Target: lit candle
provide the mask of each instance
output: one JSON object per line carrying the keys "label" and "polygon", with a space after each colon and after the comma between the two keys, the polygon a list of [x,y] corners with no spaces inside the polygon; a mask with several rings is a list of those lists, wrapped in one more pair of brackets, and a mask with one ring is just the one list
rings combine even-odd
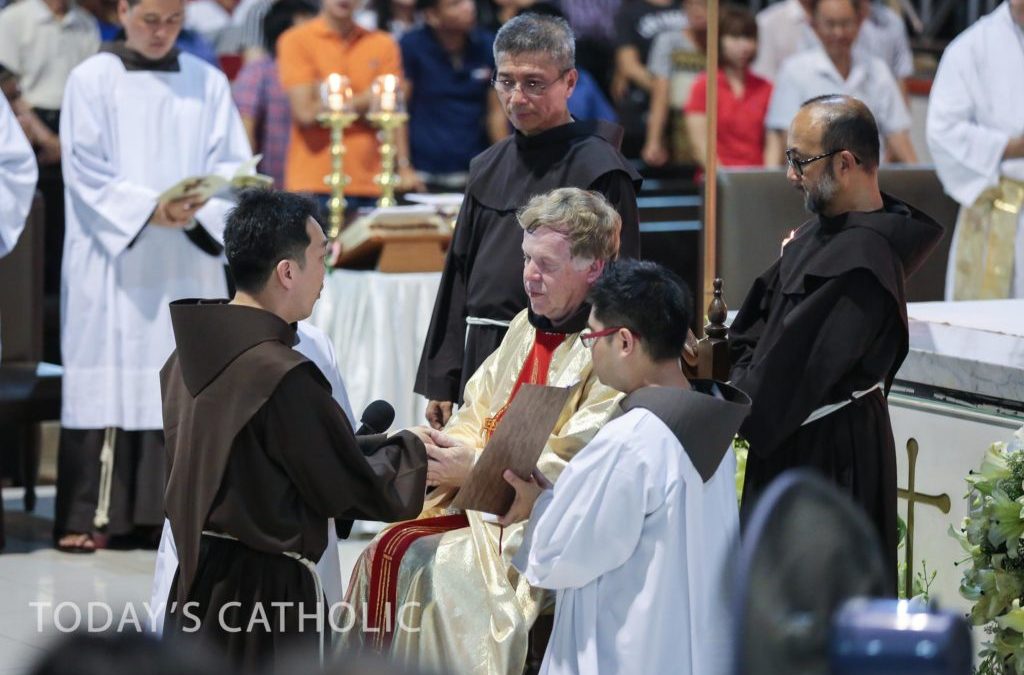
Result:
{"label": "lit candle", "polygon": [[387,113],[392,113],[400,111],[400,92],[398,86],[399,82],[397,76],[393,74],[386,74],[377,78],[374,87],[375,92],[379,97],[379,103],[378,108],[380,112]]}
{"label": "lit candle", "polygon": [[330,73],[326,81],[327,107],[332,112],[344,112],[350,103],[352,96],[351,89],[348,84],[348,79],[342,75],[335,73]]}
{"label": "lit candle", "polygon": [[381,100],[381,107],[383,112],[395,112],[396,106],[397,76],[390,74],[383,76],[383,90]]}

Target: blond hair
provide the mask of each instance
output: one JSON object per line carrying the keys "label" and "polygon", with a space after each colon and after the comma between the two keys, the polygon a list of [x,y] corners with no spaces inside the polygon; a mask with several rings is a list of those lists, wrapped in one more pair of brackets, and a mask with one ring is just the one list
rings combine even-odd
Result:
{"label": "blond hair", "polygon": [[566,187],[533,197],[517,215],[520,226],[527,232],[532,234],[543,226],[562,234],[569,240],[572,258],[610,261],[617,257],[620,243],[621,217],[602,194],[573,187]]}

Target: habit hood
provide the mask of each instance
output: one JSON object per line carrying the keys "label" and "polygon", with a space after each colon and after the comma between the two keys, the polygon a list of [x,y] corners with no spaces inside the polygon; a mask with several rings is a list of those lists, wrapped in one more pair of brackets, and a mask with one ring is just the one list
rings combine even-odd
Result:
{"label": "habit hood", "polygon": [[[225,301],[181,300],[170,305],[176,348],[161,371],[164,429],[168,460],[168,482],[164,500],[179,558],[178,602],[184,602],[197,570],[201,533],[221,483],[235,437],[267,401],[285,374],[308,360],[291,348],[296,342],[295,328],[269,311],[229,304]],[[330,385],[320,376],[327,390]]]}

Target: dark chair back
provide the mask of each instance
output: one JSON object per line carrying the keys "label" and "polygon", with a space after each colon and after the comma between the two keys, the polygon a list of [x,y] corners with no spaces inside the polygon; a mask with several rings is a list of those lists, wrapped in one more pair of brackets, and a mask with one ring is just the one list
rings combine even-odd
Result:
{"label": "dark chair back", "polygon": [[0,339],[2,343],[2,363],[35,363],[42,359],[43,322],[44,210],[42,196],[37,192],[23,231],[15,248],[6,256],[0,259]]}
{"label": "dark chair back", "polygon": [[[716,275],[728,281],[723,298],[730,307],[739,308],[753,281],[777,259],[783,239],[809,217],[803,207],[801,194],[789,186],[783,168],[770,169],[721,169],[718,174],[718,263]],[[953,227],[957,216],[958,204],[945,194],[933,168],[929,166],[882,167],[879,175],[880,189],[927,213],[947,229],[942,241],[922,267],[907,283],[907,298],[909,302],[941,300],[943,296],[946,266]]]}

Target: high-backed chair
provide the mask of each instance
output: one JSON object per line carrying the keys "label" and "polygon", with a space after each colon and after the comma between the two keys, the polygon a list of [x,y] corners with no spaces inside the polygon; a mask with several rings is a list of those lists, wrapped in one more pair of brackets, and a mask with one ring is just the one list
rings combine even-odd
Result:
{"label": "high-backed chair", "polygon": [[[0,259],[0,339],[2,343],[2,360],[0,364],[0,426],[16,429],[14,446],[22,453],[20,460],[25,488],[25,508],[32,511],[35,504],[35,483],[39,459],[41,440],[40,422],[59,419],[61,380],[58,369],[40,368],[43,333],[43,293],[44,209],[41,197],[37,193],[24,230],[17,245],[9,255]],[[0,549],[4,544],[2,505],[0,501]],[[12,448],[0,447],[0,452],[10,452]]]}
{"label": "high-backed chair", "polygon": [[[718,262],[716,274],[727,281],[724,298],[730,308],[738,309],[754,280],[773,263],[779,254],[781,243],[790,231],[808,219],[809,215],[804,209],[801,194],[787,183],[784,168],[770,169],[721,169],[718,174],[717,224]],[[907,282],[907,301],[942,300],[950,241],[959,206],[944,193],[932,166],[882,167],[879,175],[880,189],[927,213],[946,228],[945,236],[920,270]]]}

